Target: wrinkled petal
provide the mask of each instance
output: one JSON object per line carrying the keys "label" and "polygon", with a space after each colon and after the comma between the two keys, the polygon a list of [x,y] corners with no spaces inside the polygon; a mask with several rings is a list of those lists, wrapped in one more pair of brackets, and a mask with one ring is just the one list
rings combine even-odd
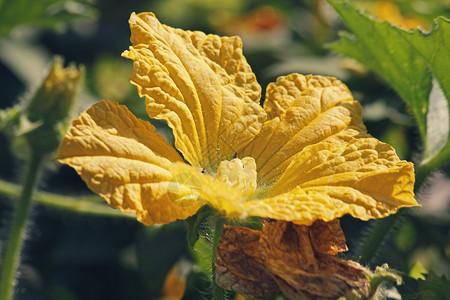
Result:
{"label": "wrinkled petal", "polygon": [[215,259],[216,275],[216,280],[219,285],[226,290],[230,290],[243,295],[248,299],[263,299],[275,297],[282,294],[277,284],[271,276],[266,270],[259,253],[259,241],[261,232],[241,227],[225,226],[218,246]]}
{"label": "wrinkled petal", "polygon": [[[241,217],[243,212],[243,207],[242,203],[243,199],[241,190],[219,180],[207,174],[203,174],[196,168],[183,163],[173,163],[170,169],[171,174],[173,174],[173,182],[182,187],[180,190],[176,185],[171,186],[171,191],[174,195],[173,197],[182,201],[185,199],[200,199],[205,202],[230,219],[237,219]],[[177,193],[179,189],[182,193],[182,194]]]}
{"label": "wrinkled petal", "polygon": [[292,221],[298,224],[310,225],[316,220],[330,221],[347,213],[362,220],[384,217],[395,212],[401,207],[418,206],[413,194],[414,182],[414,175],[413,164],[399,159],[392,147],[373,138],[362,138],[353,140],[346,145],[324,142],[306,147],[292,162],[279,180],[267,193],[274,195],[258,201],[254,200],[244,203],[248,215]]}
{"label": "wrinkled petal", "polygon": [[312,299],[325,298],[336,299],[343,296],[356,295],[368,296],[369,290],[369,282],[364,274],[365,270],[361,266],[354,262],[342,260],[332,256],[315,251],[310,239],[310,228],[306,226],[300,226],[289,222],[275,221],[264,226],[261,234],[259,251],[264,264],[278,284],[284,295],[291,299]]}
{"label": "wrinkled petal", "polygon": [[152,13],[143,13],[138,15],[132,14],[129,22],[132,34],[131,40],[134,45],[122,55],[134,61],[134,70],[130,81],[138,87],[139,94],[146,99],[147,112],[151,118],[167,120],[169,126],[173,129],[176,147],[193,166],[214,170],[222,160],[229,160],[238,151],[251,141],[259,131],[266,117],[265,113],[259,103],[261,89],[242,53],[242,43],[239,37],[221,37],[197,32],[185,31],[160,24]]}
{"label": "wrinkled petal", "polygon": [[355,101],[347,87],[340,81],[334,78],[321,76],[305,76],[297,74],[277,78],[276,82],[268,85],[264,107],[268,114],[268,120],[264,123],[260,132],[248,146],[237,154],[241,157],[250,156],[255,158],[258,170],[258,179],[263,182],[272,183],[278,179],[290,163],[304,147],[326,140],[336,143],[345,143],[352,138],[366,132],[361,116],[361,105]]}
{"label": "wrinkled petal", "polygon": [[182,159],[172,147],[166,143],[162,136],[156,133],[154,128],[150,123],[137,119],[126,107],[111,101],[105,100],[94,105],[73,121],[60,146],[57,158],[60,162],[67,164],[74,168],[92,191],[100,195],[114,208],[119,208],[126,213],[137,213],[137,219],[147,225],[158,223],[169,223],[178,219],[184,219],[194,214],[202,204],[195,200],[179,202],[171,195],[170,191],[172,176],[169,169],[174,162],[182,163]]}

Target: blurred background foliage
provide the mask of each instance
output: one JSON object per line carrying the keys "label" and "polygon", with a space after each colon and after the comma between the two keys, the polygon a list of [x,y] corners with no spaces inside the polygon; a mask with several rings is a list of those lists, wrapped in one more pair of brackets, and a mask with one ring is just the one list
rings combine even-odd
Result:
{"label": "blurred background foliage", "polygon": [[[363,65],[330,51],[327,45],[337,39],[337,32],[344,27],[338,15],[324,0],[215,1],[211,0],[76,0],[72,1],[50,0],[0,0],[0,110],[12,107],[23,100],[37,88],[48,71],[54,55],[59,55],[66,61],[85,66],[85,85],[79,97],[78,113],[104,97],[125,104],[139,117],[148,120],[143,103],[129,81],[133,65],[119,54],[128,48],[130,34],[127,21],[131,12],[153,11],[163,24],[224,35],[239,35],[243,39],[245,55],[263,88],[277,77],[294,72],[335,76],[345,82],[364,107],[365,124],[372,135],[393,145],[401,158],[415,161],[420,150],[420,139],[413,117],[392,88]],[[144,227],[132,217],[120,216],[91,193],[72,169],[53,162],[41,178],[39,200],[33,207],[21,262],[16,299],[84,300],[97,299],[179,299],[184,291],[184,299],[200,299],[207,294],[208,284],[200,267],[193,264],[202,260],[202,242],[198,243],[196,253],[187,247],[184,222],[178,222],[164,226]],[[370,265],[374,266],[386,262],[392,267],[415,278],[425,278],[426,271],[439,284],[443,276],[450,277],[450,170],[445,168],[433,175],[416,195],[423,208],[405,216],[393,235]],[[387,20],[406,29],[417,27],[430,29],[436,16],[450,16],[450,0],[416,0],[378,1],[350,1],[382,20]],[[20,182],[23,165],[21,145],[8,138],[4,130],[0,135],[0,247],[4,247],[18,186],[8,184]],[[367,232],[372,223],[343,217],[342,224],[351,253]],[[174,140],[163,122],[151,121],[169,142]],[[51,200],[54,193],[66,196],[64,205]]]}

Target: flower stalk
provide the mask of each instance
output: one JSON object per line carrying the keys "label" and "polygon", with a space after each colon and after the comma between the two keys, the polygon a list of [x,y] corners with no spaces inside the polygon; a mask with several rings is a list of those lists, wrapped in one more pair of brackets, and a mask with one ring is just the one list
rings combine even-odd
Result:
{"label": "flower stalk", "polygon": [[380,220],[376,220],[375,223],[366,236],[366,237],[359,246],[354,255],[354,257],[360,264],[365,265],[370,264],[377,254],[383,245],[391,235],[395,226],[400,219],[404,211],[402,210],[396,214]]}
{"label": "flower stalk", "polygon": [[55,57],[53,66],[42,84],[27,102],[21,111],[17,112],[18,116],[14,115],[11,119],[19,122],[5,122],[13,138],[25,141],[18,150],[19,156],[24,153],[28,163],[22,190],[13,218],[9,237],[3,262],[0,286],[0,300],[8,300],[13,298],[16,276],[25,235],[25,231],[34,192],[44,162],[58,146],[62,133],[67,127],[70,117],[70,113],[76,103],[77,95],[84,78],[84,68],[77,69],[74,65],[64,69],[62,57]]}
{"label": "flower stalk", "polygon": [[216,281],[215,266],[215,259],[218,246],[223,230],[224,221],[222,217],[219,216],[215,218],[213,225],[214,227],[213,229],[211,243],[212,243],[211,252],[211,264],[212,276],[213,298],[215,300],[225,300],[226,298],[225,292],[222,287],[219,286]]}
{"label": "flower stalk", "polygon": [[[91,215],[102,217],[116,217],[124,219],[135,219],[135,216],[131,214],[125,214],[119,211],[112,209],[103,202],[103,199],[96,195],[76,196],[69,196],[46,192],[41,191],[37,191],[33,194],[32,201],[37,204],[45,206],[48,208],[58,210],[62,212]],[[20,197],[22,188],[20,185],[16,184],[0,179],[0,196],[2,196],[13,201]]]}
{"label": "flower stalk", "polygon": [[14,215],[10,234],[6,248],[6,252],[4,257],[0,285],[0,300],[8,300],[12,299],[16,280],[17,269],[20,259],[20,255],[25,235],[25,229],[31,205],[32,196],[39,177],[39,175],[44,158],[44,156],[40,154],[32,153],[28,166],[22,192]]}

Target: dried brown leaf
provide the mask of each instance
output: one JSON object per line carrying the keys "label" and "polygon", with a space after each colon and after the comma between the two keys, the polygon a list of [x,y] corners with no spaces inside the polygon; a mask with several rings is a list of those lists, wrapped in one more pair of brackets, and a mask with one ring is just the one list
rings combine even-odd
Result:
{"label": "dried brown leaf", "polygon": [[219,285],[225,289],[240,293],[248,299],[261,299],[273,297],[281,295],[281,292],[276,282],[266,270],[258,251],[259,247],[259,241],[261,232],[242,227],[225,226],[217,249],[215,261],[216,273],[216,280]]}
{"label": "dried brown leaf", "polygon": [[219,285],[228,290],[234,291],[243,295],[248,299],[262,299],[276,296],[281,293],[290,299],[336,299],[344,295],[347,299],[357,299],[368,296],[369,290],[369,283],[365,275],[366,270],[355,262],[340,259],[333,255],[346,250],[345,239],[338,220],[330,222],[316,222],[311,226],[297,225],[291,222],[279,221],[266,223],[262,231],[257,231],[240,227],[225,226],[221,240],[218,247],[216,258],[216,279]]}
{"label": "dried brown leaf", "polygon": [[[263,229],[260,240],[260,253],[266,267],[277,282],[284,295],[292,299],[306,299],[310,298],[319,299],[329,298],[334,299],[344,296],[356,298],[360,295],[367,295],[369,291],[369,284],[362,267],[356,263],[338,259],[332,255],[316,252],[310,237],[311,227],[298,225],[288,222],[278,221],[267,224]],[[316,237],[322,234],[315,233]]]}
{"label": "dried brown leaf", "polygon": [[314,222],[310,229],[310,236],[311,242],[316,252],[335,255],[340,252],[348,251],[345,236],[341,228],[339,219],[334,220],[329,222],[325,222],[321,220]]}

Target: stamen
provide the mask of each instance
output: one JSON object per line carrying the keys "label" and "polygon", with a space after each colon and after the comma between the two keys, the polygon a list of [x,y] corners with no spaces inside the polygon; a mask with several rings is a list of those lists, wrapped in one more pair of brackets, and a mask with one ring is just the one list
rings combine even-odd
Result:
{"label": "stamen", "polygon": [[222,161],[219,166],[217,171],[216,178],[220,181],[228,184],[240,190],[244,197],[250,196],[256,189],[257,183],[257,178],[256,165],[255,160],[251,157],[245,157],[241,159],[236,158],[230,161]]}

